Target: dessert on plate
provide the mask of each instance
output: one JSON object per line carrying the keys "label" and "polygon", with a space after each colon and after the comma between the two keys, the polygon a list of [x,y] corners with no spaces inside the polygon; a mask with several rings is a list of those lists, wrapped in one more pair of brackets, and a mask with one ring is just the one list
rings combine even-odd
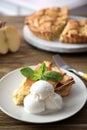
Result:
{"label": "dessert on plate", "polygon": [[26,17],[25,22],[25,23],[33,33],[34,34],[40,38],[48,40],[56,40],[54,39],[58,38],[64,27],[65,26],[68,19],[68,8],[64,7],[63,8],[57,7],[50,7],[52,8],[48,8],[40,10],[34,13],[29,16]]}
{"label": "dessert on plate", "polygon": [[[41,79],[42,81],[42,79],[47,81],[48,82],[52,85],[53,85],[55,93],[56,93],[62,96],[67,96],[69,94],[72,87],[72,84],[74,84],[74,80],[72,76],[69,76],[69,75],[59,68],[53,65],[52,62],[48,61],[44,61],[42,65],[42,63],[37,64],[33,70],[30,70],[32,69],[27,68],[22,69],[23,71],[20,71],[23,73],[21,74],[26,73],[24,74],[26,75],[24,79],[17,89],[15,91],[14,89],[13,95],[13,99],[16,105],[22,105],[25,97],[30,93],[31,86],[37,81]],[[29,72],[28,74],[28,70],[29,69],[30,74]],[[26,71],[24,72],[24,69]],[[28,76],[29,75],[29,78]],[[33,77],[34,76],[36,77]]]}

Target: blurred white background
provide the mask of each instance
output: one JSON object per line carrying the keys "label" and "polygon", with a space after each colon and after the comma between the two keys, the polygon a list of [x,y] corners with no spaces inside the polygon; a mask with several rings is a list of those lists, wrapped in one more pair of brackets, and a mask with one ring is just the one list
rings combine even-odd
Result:
{"label": "blurred white background", "polygon": [[59,6],[68,6],[70,9],[70,13],[76,15],[86,15],[87,17],[87,0],[0,0],[0,15],[25,15],[30,14],[36,10],[41,9],[46,7]]}

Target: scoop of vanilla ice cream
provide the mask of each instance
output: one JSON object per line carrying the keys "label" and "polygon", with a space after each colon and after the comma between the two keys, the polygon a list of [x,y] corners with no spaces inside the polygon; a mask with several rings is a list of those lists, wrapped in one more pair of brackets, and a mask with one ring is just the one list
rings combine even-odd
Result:
{"label": "scoop of vanilla ice cream", "polygon": [[48,97],[45,102],[46,109],[53,110],[57,110],[61,109],[63,105],[63,101],[61,96],[58,94],[54,93],[54,94]]}
{"label": "scoop of vanilla ice cream", "polygon": [[24,98],[24,108],[27,112],[32,113],[39,113],[45,111],[46,109],[51,110],[57,110],[62,108],[63,100],[62,102],[62,97],[54,92],[54,88],[51,84],[46,81],[42,80],[40,80],[36,82],[31,86],[30,90],[30,94]]}
{"label": "scoop of vanilla ice cream", "polygon": [[54,89],[52,85],[48,82],[43,80],[38,80],[40,81],[35,82],[30,89],[30,92],[35,95],[37,95],[40,100],[43,100],[48,97],[48,96],[53,94],[54,93]]}
{"label": "scoop of vanilla ice cream", "polygon": [[32,113],[39,113],[45,111],[45,106],[44,101],[40,100],[38,100],[38,97],[34,95],[30,94],[24,98],[24,107],[27,112]]}

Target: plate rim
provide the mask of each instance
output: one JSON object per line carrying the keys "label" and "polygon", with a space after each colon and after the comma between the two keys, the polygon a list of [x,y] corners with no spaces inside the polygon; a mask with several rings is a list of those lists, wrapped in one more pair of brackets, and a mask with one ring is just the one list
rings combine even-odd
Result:
{"label": "plate rim", "polygon": [[[86,94],[84,102],[80,107],[79,109],[74,112],[72,113],[74,114],[70,114],[70,115],[65,117],[65,118],[60,119],[56,119],[51,121],[50,120],[45,122],[46,121],[42,122],[44,121],[39,122],[37,121],[33,121],[33,122],[29,120],[24,120],[26,119],[22,120],[24,119],[20,119],[16,116],[12,115],[12,114],[7,112],[7,110],[6,112],[4,107],[3,109],[0,105],[0,110],[10,117],[11,117],[18,120],[25,122],[32,123],[36,123],[36,124],[40,123],[38,124],[42,123],[45,124],[43,123],[48,123],[55,122],[67,119],[67,118],[71,117],[77,113],[83,108],[86,103],[87,99],[87,95]],[[14,73],[18,73],[19,71],[22,67],[11,71],[5,75],[0,79],[0,83],[3,82],[4,79],[10,75]],[[84,83],[79,77],[72,73],[66,70],[62,69],[63,70],[69,74],[73,75],[75,79],[76,78],[84,85],[84,89],[86,90],[87,93],[87,89],[85,84]],[[35,66],[28,66],[32,68],[33,67]],[[1,85],[0,87],[1,89]]]}
{"label": "plate rim", "polygon": [[[87,43],[81,44],[71,44],[58,42],[58,45],[56,40],[56,42],[54,41],[49,41],[39,38],[32,33],[27,26],[28,25],[24,25],[23,28],[23,36],[26,42],[31,45],[39,49],[46,51],[56,52],[63,53],[76,53],[83,52],[87,52]],[[70,18],[79,19],[77,20],[82,19],[87,19],[86,17],[78,16],[70,15]]]}

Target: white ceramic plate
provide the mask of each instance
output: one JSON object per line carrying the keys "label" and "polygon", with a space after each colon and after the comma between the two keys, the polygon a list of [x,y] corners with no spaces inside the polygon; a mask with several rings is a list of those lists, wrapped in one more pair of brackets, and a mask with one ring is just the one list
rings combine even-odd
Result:
{"label": "white ceramic plate", "polygon": [[87,99],[87,90],[83,82],[77,76],[70,72],[66,71],[67,73],[68,74],[74,77],[75,81],[75,83],[72,88],[70,95],[64,98],[63,99],[64,103],[64,107],[60,111],[52,113],[50,113],[46,114],[46,113],[38,115],[30,114],[25,111],[23,106],[16,106],[13,101],[12,96],[13,91],[16,89],[24,78],[21,74],[20,72],[20,68],[9,73],[3,77],[0,81],[0,106],[1,110],[9,116],[18,120],[25,121],[25,122],[40,123],[46,123],[58,121],[65,119],[69,117],[70,117],[75,114],[82,109],[82,108],[85,104]]}
{"label": "white ceramic plate", "polygon": [[[24,39],[28,42],[27,43],[33,46],[46,51],[56,52],[65,53],[76,53],[83,52],[87,52],[87,43],[83,44],[67,44],[56,41],[52,42],[54,41],[49,41],[41,39],[34,35],[29,29],[26,25],[24,25],[23,32]],[[71,16],[71,18],[80,20],[85,19],[87,19],[87,18],[76,16],[78,17],[74,16]]]}

